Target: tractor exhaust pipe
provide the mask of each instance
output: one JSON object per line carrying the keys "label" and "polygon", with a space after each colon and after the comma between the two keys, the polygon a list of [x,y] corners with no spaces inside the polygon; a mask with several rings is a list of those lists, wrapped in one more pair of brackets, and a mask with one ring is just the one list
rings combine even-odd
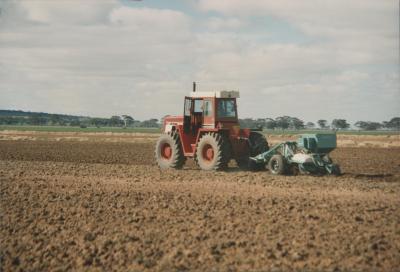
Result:
{"label": "tractor exhaust pipe", "polygon": [[196,92],[196,82],[193,82],[193,92]]}

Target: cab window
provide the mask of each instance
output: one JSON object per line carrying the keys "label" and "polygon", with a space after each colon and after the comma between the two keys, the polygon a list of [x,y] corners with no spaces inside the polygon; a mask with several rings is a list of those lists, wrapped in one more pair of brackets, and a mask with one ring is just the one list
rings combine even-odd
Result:
{"label": "cab window", "polygon": [[228,99],[220,99],[218,102],[218,117],[223,118],[229,118],[236,117],[235,104],[234,100]]}
{"label": "cab window", "polygon": [[202,113],[203,111],[203,100],[194,100],[194,112],[197,113]]}
{"label": "cab window", "polygon": [[185,99],[184,114],[186,116],[190,116],[191,108],[192,100],[188,98]]}

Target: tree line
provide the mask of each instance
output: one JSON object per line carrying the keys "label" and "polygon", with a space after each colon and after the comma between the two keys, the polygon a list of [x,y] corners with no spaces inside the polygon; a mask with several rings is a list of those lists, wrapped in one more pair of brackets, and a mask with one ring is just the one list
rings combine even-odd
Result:
{"label": "tree line", "polygon": [[[328,120],[320,119],[315,123],[310,121],[306,122],[296,117],[286,116],[282,116],[275,118],[259,118],[255,119],[251,118],[239,119],[240,125],[243,127],[255,128],[268,129],[294,130],[309,129],[325,129],[344,130],[350,128],[350,124],[344,119],[333,119],[330,123]],[[390,120],[382,122],[383,123],[368,121],[358,121],[353,124],[355,127],[361,130],[377,130],[381,129],[392,130],[400,130],[400,117],[395,117]]]}
{"label": "tree line", "polygon": [[0,110],[0,125],[25,125],[70,126],[85,128],[88,127],[138,127],[155,128],[160,127],[159,120],[154,118],[142,121],[136,120],[128,115],[117,116],[117,115],[106,118],[100,118],[68,115],[30,112],[4,110]]}
{"label": "tree line", "polygon": [[[57,114],[4,110],[0,110],[0,125],[45,125],[86,127],[135,127],[156,128],[161,127],[163,119],[151,118],[147,120],[141,121],[135,119],[129,115],[113,116],[109,118],[99,118],[80,116]],[[327,129],[344,130],[350,128],[350,124],[344,119],[333,119],[330,123],[328,120],[320,119],[315,123],[310,121],[306,122],[296,117],[286,116],[281,116],[276,118],[259,118],[255,119],[251,118],[239,119],[241,127],[267,129],[293,130],[310,129]],[[377,130],[381,129],[392,130],[400,130],[400,117],[395,117],[390,120],[381,123],[369,121],[357,121],[352,125],[361,130]]]}

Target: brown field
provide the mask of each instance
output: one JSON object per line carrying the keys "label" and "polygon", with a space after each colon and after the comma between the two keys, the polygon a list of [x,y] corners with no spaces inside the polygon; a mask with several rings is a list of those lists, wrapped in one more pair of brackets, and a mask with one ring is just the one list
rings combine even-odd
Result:
{"label": "brown field", "polygon": [[[353,145],[344,143],[331,155],[341,166],[344,173],[341,177],[287,176],[272,176],[266,171],[256,173],[239,171],[233,163],[227,172],[201,172],[190,160],[181,171],[161,171],[154,165],[153,152],[156,135],[78,135],[43,133],[38,136],[6,132],[0,135],[0,234],[0,271],[109,270],[141,271],[146,270],[166,271],[185,270],[208,271],[290,271],[294,270],[369,271],[400,271],[400,148],[396,147],[398,138],[359,138],[352,136]],[[280,140],[274,135],[272,142]]]}

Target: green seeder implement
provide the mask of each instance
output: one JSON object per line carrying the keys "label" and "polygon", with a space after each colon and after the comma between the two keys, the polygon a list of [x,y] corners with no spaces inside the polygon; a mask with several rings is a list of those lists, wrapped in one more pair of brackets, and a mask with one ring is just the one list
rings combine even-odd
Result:
{"label": "green seeder implement", "polygon": [[251,164],[262,165],[267,165],[272,174],[287,174],[300,172],[306,174],[322,175],[324,174],[341,175],[340,167],[331,160],[328,154],[336,148],[337,144],[336,134],[302,134],[296,142],[291,142],[289,141],[277,144],[265,152],[250,158]]}

